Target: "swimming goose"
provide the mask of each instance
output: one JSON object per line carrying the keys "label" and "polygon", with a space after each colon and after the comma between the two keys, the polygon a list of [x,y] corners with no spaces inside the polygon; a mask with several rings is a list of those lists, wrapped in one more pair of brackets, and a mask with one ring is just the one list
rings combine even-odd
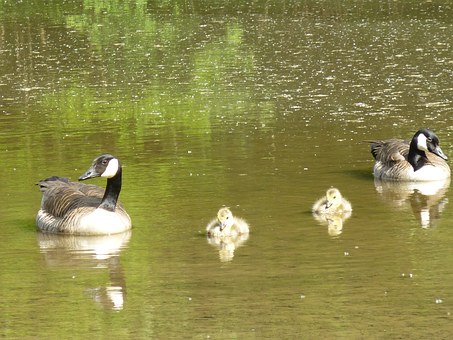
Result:
{"label": "swimming goose", "polygon": [[444,180],[450,178],[450,169],[446,161],[447,157],[440,148],[438,137],[429,129],[423,128],[417,131],[410,142],[398,139],[392,139],[381,141],[369,141],[371,144],[371,152],[376,161],[373,172],[375,177],[379,179],[386,180],[415,181],[423,181]]}
{"label": "swimming goose", "polygon": [[346,213],[352,211],[352,207],[349,201],[344,198],[338,189],[334,188],[327,189],[327,191],[325,196],[317,200],[312,207],[312,212],[315,214],[326,215],[330,215]]}
{"label": "swimming goose", "polygon": [[231,211],[226,207],[222,207],[224,208],[220,208],[217,214],[217,217],[210,222],[209,223],[206,228],[207,234],[209,236],[234,236],[249,233],[249,227],[247,222],[240,218],[234,217]]}
{"label": "swimming goose", "polygon": [[131,219],[118,199],[122,183],[122,169],[119,160],[112,155],[106,154],[96,158],[89,169],[80,177],[79,181],[97,177],[107,177],[107,185],[105,190],[95,185],[88,185],[76,182],[71,182],[66,178],[55,176],[48,178],[37,183],[43,195],[40,209],[37,214],[36,221],[38,229],[45,232],[87,235],[105,235],[119,233],[131,229]]}

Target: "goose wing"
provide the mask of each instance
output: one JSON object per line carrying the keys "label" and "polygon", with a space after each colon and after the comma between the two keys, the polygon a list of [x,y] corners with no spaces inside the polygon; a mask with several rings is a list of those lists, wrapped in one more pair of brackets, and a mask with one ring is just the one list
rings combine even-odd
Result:
{"label": "goose wing", "polygon": [[65,178],[55,177],[51,177],[51,178],[38,182],[40,189],[43,194],[41,208],[49,214],[55,217],[63,217],[69,213],[73,209],[84,207],[91,207],[96,208],[100,203],[104,193],[104,190],[94,185],[87,185],[75,182],[71,182]]}
{"label": "goose wing", "polygon": [[407,158],[409,151],[410,142],[399,139],[388,139],[390,140],[378,141],[368,141],[371,145],[371,152],[376,161],[387,164],[390,163],[395,163],[401,161],[407,161]]}

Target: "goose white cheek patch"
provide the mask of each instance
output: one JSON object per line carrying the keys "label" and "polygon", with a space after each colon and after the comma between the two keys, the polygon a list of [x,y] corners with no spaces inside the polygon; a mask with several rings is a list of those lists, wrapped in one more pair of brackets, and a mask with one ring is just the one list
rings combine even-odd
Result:
{"label": "goose white cheek patch", "polygon": [[417,147],[419,150],[428,151],[427,143],[427,139],[425,135],[424,134],[420,134],[417,138]]}
{"label": "goose white cheek patch", "polygon": [[114,177],[117,173],[119,168],[119,163],[118,159],[114,158],[110,160],[108,165],[106,169],[102,174],[101,177],[110,178]]}

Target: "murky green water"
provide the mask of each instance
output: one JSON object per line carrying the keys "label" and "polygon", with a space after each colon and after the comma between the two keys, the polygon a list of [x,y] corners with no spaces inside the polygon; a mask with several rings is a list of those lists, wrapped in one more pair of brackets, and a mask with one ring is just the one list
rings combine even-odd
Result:
{"label": "murky green water", "polygon": [[[374,182],[371,172],[373,160],[363,139],[409,137],[422,125],[437,132],[444,152],[453,158],[452,104],[451,100],[453,9],[448,1],[397,2],[377,1],[257,1],[252,4],[233,2],[98,1],[0,2],[0,220],[0,336],[16,338],[111,338],[447,338],[452,332],[453,287],[452,252],[453,237],[450,182],[434,187],[396,187]],[[54,174],[78,179],[96,155],[107,152],[117,155],[125,166],[122,199],[135,225],[130,234],[95,238],[43,235],[35,232],[34,219],[40,203],[40,193],[34,182]],[[251,235],[232,244],[207,243],[204,227],[224,204],[251,224]],[[353,204],[353,215],[338,227],[317,222],[310,213],[311,204],[331,186],[337,186]]]}

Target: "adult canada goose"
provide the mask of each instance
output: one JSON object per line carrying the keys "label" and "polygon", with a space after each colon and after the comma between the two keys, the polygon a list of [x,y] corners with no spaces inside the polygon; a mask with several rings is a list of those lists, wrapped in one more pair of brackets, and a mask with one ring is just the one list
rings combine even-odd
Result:
{"label": "adult canada goose", "polygon": [[238,217],[234,217],[231,211],[227,207],[223,207],[217,212],[217,217],[210,222],[209,223],[206,228],[207,234],[209,236],[234,236],[249,233],[249,227],[246,221]]}
{"label": "adult canada goose", "polygon": [[423,128],[417,131],[410,142],[398,139],[392,139],[381,141],[369,141],[371,144],[371,153],[376,161],[373,172],[375,177],[379,179],[386,180],[415,181],[423,181],[444,180],[450,178],[450,169],[446,161],[447,157],[440,148],[438,137],[429,129]]}
{"label": "adult canada goose", "polygon": [[80,177],[79,181],[97,177],[107,177],[107,185],[105,190],[94,185],[88,185],[76,182],[71,182],[65,178],[54,176],[37,183],[43,195],[41,206],[36,218],[37,227],[43,232],[89,235],[102,235],[119,233],[131,229],[131,221],[129,216],[118,200],[122,183],[122,169],[119,160],[111,155],[105,154],[96,158],[89,169]]}
{"label": "adult canada goose", "polygon": [[327,189],[326,195],[317,200],[312,207],[312,212],[316,214],[323,215],[330,215],[346,213],[352,211],[352,207],[349,201],[344,198],[338,189],[334,188]]}

